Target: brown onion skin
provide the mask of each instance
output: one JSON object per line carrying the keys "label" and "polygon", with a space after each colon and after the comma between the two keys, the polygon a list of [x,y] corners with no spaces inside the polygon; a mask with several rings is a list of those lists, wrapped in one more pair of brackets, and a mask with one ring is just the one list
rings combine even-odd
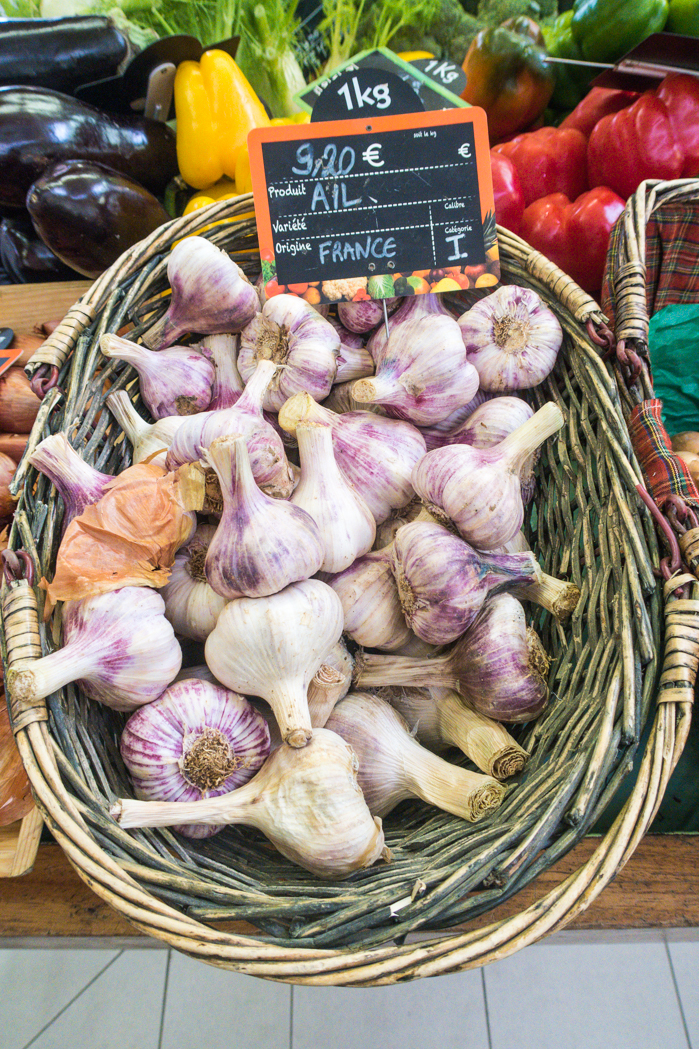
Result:
{"label": "brown onion skin", "polygon": [[23,818],[33,808],[33,800],[30,785],[12,732],[5,695],[0,688],[0,828]]}
{"label": "brown onion skin", "polygon": [[0,453],[8,457],[18,464],[26,448],[29,438],[29,433],[0,433]]}
{"label": "brown onion skin", "polygon": [[40,406],[41,402],[31,389],[29,381],[22,368],[12,367],[0,376],[0,431],[9,432],[28,433],[32,427]]}

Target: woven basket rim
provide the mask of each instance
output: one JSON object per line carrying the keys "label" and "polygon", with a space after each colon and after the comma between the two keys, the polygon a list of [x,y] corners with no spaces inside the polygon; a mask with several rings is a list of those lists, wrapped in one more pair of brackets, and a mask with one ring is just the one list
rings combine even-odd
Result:
{"label": "woven basket rim", "polygon": [[[99,844],[61,778],[54,758],[57,745],[49,734],[46,719],[34,714],[16,728],[17,740],[39,806],[48,825],[82,879],[138,929],[204,961],[254,975],[297,983],[374,985],[457,971],[504,957],[570,921],[591,902],[629,858],[652,819],[683,746],[690,722],[685,704],[666,703],[656,713],[636,784],[624,808],[587,862],[544,897],[511,918],[493,922],[478,930],[454,935],[431,935],[418,945],[388,943],[379,947],[322,949],[271,944],[264,938],[221,932],[186,915],[145,890],[129,873],[128,863],[119,863]],[[176,219],[124,254],[84,295],[76,314],[67,318],[70,328],[84,328],[100,310],[111,285],[159,255],[168,239],[197,230],[201,224],[237,219],[252,204],[250,195],[213,205],[184,219]],[[605,322],[599,306],[554,266],[522,240],[498,227],[501,249],[517,253],[523,270],[542,280],[579,324]],[[42,364],[41,353],[30,363],[29,372]]]}

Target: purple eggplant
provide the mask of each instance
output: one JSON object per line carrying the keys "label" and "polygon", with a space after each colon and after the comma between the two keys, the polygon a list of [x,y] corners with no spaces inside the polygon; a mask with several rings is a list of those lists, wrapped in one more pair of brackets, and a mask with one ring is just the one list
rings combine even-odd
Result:
{"label": "purple eggplant", "polygon": [[45,244],[38,236],[27,213],[23,212],[13,218],[5,218],[0,223],[0,263],[13,283],[30,283],[56,281],[67,281],[79,279],[81,275],[61,261]]}
{"label": "purple eggplant", "polygon": [[24,207],[28,189],[50,165],[63,161],[80,160],[103,164],[133,179],[158,196],[178,171],[174,133],[166,124],[143,117],[107,113],[67,95],[47,89],[23,86],[0,87],[0,206]]}
{"label": "purple eggplant", "polygon": [[67,265],[88,277],[97,277],[127,249],[171,218],[157,199],[133,179],[103,165],[79,160],[74,160],[50,166],[33,184],[27,193],[26,204],[35,229],[49,249]]}

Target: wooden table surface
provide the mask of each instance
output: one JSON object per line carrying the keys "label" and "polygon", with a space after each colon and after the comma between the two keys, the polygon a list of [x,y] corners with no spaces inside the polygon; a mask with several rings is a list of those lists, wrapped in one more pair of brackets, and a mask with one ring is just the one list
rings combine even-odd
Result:
{"label": "wooden table surface", "polygon": [[[40,846],[35,866],[29,874],[0,881],[0,945],[63,945],[64,937],[83,946],[140,946],[157,944],[139,935],[119,914],[92,892],[74,871],[57,844],[47,843]],[[641,843],[631,860],[586,911],[568,926],[568,930],[642,930],[672,928],[699,929],[699,835],[649,835]],[[467,926],[478,927],[516,912],[543,895],[583,863],[595,847],[596,839],[586,839],[554,867],[548,870],[516,897]],[[232,932],[253,933],[252,928],[244,923],[230,923],[220,926]]]}

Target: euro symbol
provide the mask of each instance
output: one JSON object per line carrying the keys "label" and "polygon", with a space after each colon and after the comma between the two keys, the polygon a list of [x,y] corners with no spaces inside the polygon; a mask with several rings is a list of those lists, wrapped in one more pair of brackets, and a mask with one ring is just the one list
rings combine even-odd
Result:
{"label": "euro symbol", "polygon": [[465,158],[470,158],[471,156],[470,148],[470,143],[464,143],[458,150],[459,155]]}
{"label": "euro symbol", "polygon": [[373,143],[366,149],[362,155],[363,160],[364,160],[373,167],[380,167],[384,165],[384,161],[379,159],[378,152],[381,148],[381,143]]}

